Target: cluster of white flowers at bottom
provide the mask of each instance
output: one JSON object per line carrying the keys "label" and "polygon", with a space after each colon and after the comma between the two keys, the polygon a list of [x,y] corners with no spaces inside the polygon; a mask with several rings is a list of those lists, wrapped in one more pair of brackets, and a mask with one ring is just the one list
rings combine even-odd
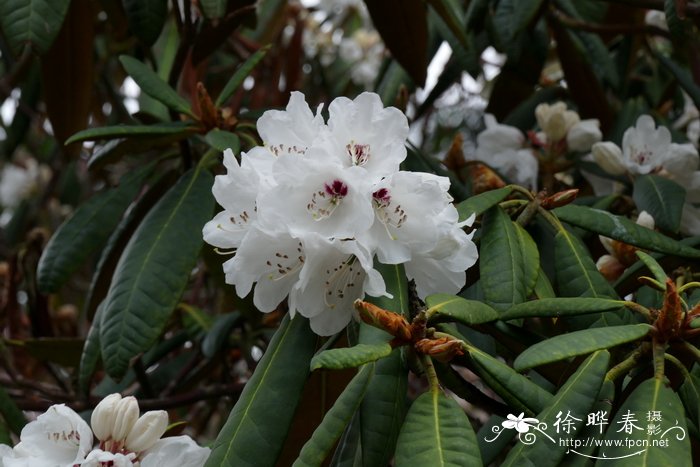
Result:
{"label": "cluster of white flowers at bottom", "polygon": [[399,171],[399,165],[406,157],[407,118],[397,108],[385,108],[377,94],[364,92],[354,100],[339,97],[329,105],[329,121],[325,123],[318,108],[315,116],[301,93],[294,92],[285,111],[266,111],[256,124],[265,144],[242,154],[240,164],[231,151],[223,153],[227,174],[216,177],[212,193],[224,209],[202,229],[205,241],[218,248],[236,250],[234,257],[223,264],[227,283],[235,285],[239,296],[245,297],[256,282],[253,299],[256,307],[263,312],[273,311],[287,295],[292,316],[297,312],[310,319],[312,329],[319,335],[331,335],[343,329],[351,321],[354,300],[362,297],[388,295],[382,276],[373,267],[375,255],[382,264],[405,264],[407,276],[415,280],[418,294],[422,296],[438,292],[457,293],[466,282],[465,270],[476,262],[477,248],[461,227],[472,222],[473,217],[459,225],[457,211],[448,192],[449,179],[430,174]]}
{"label": "cluster of white flowers at bottom", "polygon": [[175,465],[182,467],[202,467],[209,456],[211,449],[198,446],[189,436],[180,436],[161,438],[168,426],[168,414],[164,411],[148,411],[139,418],[139,408],[135,397],[122,397],[118,394],[112,394],[101,401],[93,411],[91,422],[94,432],[100,443],[97,448],[93,448],[93,433],[87,423],[74,411],[63,404],[54,405],[23,428],[19,443],[13,448],[0,444],[0,467],[159,467]]}

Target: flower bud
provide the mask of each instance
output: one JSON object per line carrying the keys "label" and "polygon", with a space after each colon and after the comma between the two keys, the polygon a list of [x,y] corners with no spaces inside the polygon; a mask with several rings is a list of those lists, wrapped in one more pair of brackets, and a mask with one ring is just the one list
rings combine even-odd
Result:
{"label": "flower bud", "polygon": [[546,104],[538,105],[535,110],[535,115],[539,126],[546,135],[548,142],[555,143],[563,139],[571,127],[580,121],[580,117],[575,111],[567,110],[566,104],[562,102],[558,102],[552,105]]}
{"label": "flower bud", "polygon": [[570,189],[568,190],[562,191],[555,194],[544,199],[541,204],[543,208],[548,209],[552,209],[563,206],[572,202],[576,199],[579,191],[578,189]]}
{"label": "flower bud", "polygon": [[161,437],[166,431],[168,424],[168,415],[166,411],[160,410],[158,411],[149,411],[144,414],[137,420],[126,439],[126,448],[133,452],[141,452],[146,450],[153,446]]}
{"label": "flower bud", "polygon": [[113,440],[124,441],[134,426],[139,417],[139,409],[137,400],[132,396],[128,396],[120,400],[117,405],[115,411],[115,415],[113,423],[112,436]]}
{"label": "flower bud", "polygon": [[120,394],[114,393],[104,398],[95,408],[91,416],[91,423],[92,429],[96,437],[101,441],[105,441],[112,437],[112,426],[116,411],[116,406],[122,398]]}
{"label": "flower bud", "polygon": [[385,331],[402,341],[410,341],[412,335],[410,326],[404,317],[396,313],[385,310],[370,303],[358,299],[354,301],[354,306],[363,321],[369,324]]}
{"label": "flower bud", "polygon": [[415,349],[419,352],[430,356],[441,362],[448,362],[457,356],[464,355],[461,341],[446,337],[435,339],[422,339],[414,344]]}
{"label": "flower bud", "polygon": [[592,153],[596,162],[603,170],[612,175],[619,175],[623,174],[628,170],[624,164],[621,150],[615,143],[609,142],[600,142],[594,144],[592,147]]}
{"label": "flower bud", "polygon": [[638,216],[636,223],[641,226],[653,230],[655,229],[655,221],[653,217],[646,211],[641,211]]}
{"label": "flower bud", "polygon": [[620,277],[626,268],[612,255],[603,255],[596,261],[596,267],[601,274],[610,282],[614,281]]}
{"label": "flower bud", "polygon": [[570,151],[585,152],[590,151],[593,144],[600,142],[602,138],[602,134],[599,127],[599,121],[596,119],[587,119],[574,124],[569,130],[566,136],[567,144]]}

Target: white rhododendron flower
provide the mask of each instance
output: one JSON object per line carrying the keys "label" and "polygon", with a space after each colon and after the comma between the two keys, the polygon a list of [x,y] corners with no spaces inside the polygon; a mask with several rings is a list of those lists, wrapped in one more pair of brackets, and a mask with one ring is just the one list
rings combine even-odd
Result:
{"label": "white rhododendron flower", "polygon": [[[641,115],[637,120],[636,125],[626,130],[623,136],[622,148],[611,142],[596,143],[592,149],[593,158],[602,169],[613,176],[626,175],[632,178],[642,175],[653,174],[673,180],[686,190],[686,198],[681,219],[681,231],[694,235],[700,234],[700,209],[693,204],[700,203],[700,157],[696,148],[691,144],[679,144],[671,142],[671,134],[667,127],[661,126],[657,127],[652,117],[648,115]],[[612,180],[607,180],[597,177],[592,185],[597,195],[606,195],[618,190],[619,186]]]}
{"label": "white rhododendron flower", "polygon": [[99,445],[93,449],[93,432],[88,424],[74,411],[63,404],[51,406],[46,412],[24,427],[20,436],[20,442],[13,448],[0,444],[0,467],[135,467],[175,465],[182,467],[202,467],[210,453],[210,449],[200,447],[188,436],[160,439],[168,427],[168,416],[166,411],[148,411],[140,417],[138,403],[134,397],[122,397],[117,393],[104,398],[93,410],[91,421]]}
{"label": "white rhododendron flower", "polygon": [[301,93],[293,92],[285,111],[267,111],[257,123],[264,145],[240,154],[240,164],[229,150],[223,154],[227,173],[216,177],[213,192],[223,210],[204,226],[204,240],[220,249],[234,250],[234,256],[223,264],[226,282],[235,286],[238,295],[245,298],[255,286],[253,302],[260,311],[271,312],[287,297],[291,316],[298,313],[309,319],[312,330],[320,335],[332,335],[342,330],[353,319],[353,301],[366,295],[377,296],[388,295],[383,278],[375,268],[375,260],[385,264],[406,264],[407,275],[415,279],[419,293],[456,292],[466,283],[465,270],[476,262],[477,252],[471,238],[457,225],[458,215],[448,191],[449,179],[435,175],[400,171],[399,166],[406,157],[407,119],[398,109],[384,107],[378,95],[365,92],[353,100],[341,97],[330,103],[328,123],[312,112]]}

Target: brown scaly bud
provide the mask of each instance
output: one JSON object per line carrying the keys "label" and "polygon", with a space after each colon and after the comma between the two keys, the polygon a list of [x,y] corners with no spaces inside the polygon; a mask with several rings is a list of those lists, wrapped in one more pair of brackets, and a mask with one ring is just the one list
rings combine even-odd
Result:
{"label": "brown scaly bud", "polygon": [[541,206],[546,209],[552,209],[566,205],[574,201],[578,195],[579,189],[570,189],[568,190],[562,191],[554,194],[546,198],[541,202]]}
{"label": "brown scaly bud", "polygon": [[488,191],[504,187],[506,184],[495,172],[484,164],[475,161],[468,163],[467,167],[469,176],[471,179],[472,187],[474,195],[476,195]]}
{"label": "brown scaly bud", "polygon": [[412,337],[410,325],[404,317],[396,313],[385,310],[370,303],[358,299],[354,303],[355,308],[364,322],[387,332],[400,341],[410,342]]}
{"label": "brown scaly bud", "polygon": [[681,300],[675,284],[673,280],[667,278],[666,285],[666,289],[663,306],[659,313],[655,326],[660,336],[661,336],[665,342],[678,335],[680,329],[683,316],[682,309]]}
{"label": "brown scaly bud", "polygon": [[200,117],[201,121],[207,130],[209,130],[218,127],[218,121],[219,121],[217,109],[214,105],[212,100],[202,82],[197,82],[197,95],[200,112]]}
{"label": "brown scaly bud", "polygon": [[455,172],[459,172],[467,163],[464,156],[463,149],[462,149],[464,141],[461,132],[456,132],[450,147],[444,160],[444,163],[447,168]]}
{"label": "brown scaly bud", "polygon": [[437,360],[445,363],[450,361],[457,356],[464,355],[462,344],[459,340],[446,337],[442,337],[437,339],[421,339],[414,344],[414,348],[419,352],[429,356]]}

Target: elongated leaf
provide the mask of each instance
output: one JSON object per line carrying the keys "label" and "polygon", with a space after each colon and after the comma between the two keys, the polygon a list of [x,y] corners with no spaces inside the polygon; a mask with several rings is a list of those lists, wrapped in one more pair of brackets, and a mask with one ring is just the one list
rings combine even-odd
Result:
{"label": "elongated leaf", "polygon": [[636,178],[634,185],[633,197],[639,211],[647,211],[654,219],[656,226],[663,230],[671,232],[679,232],[681,217],[685,200],[686,190],[675,182],[666,178],[651,174]]}
{"label": "elongated leaf", "polygon": [[499,189],[486,192],[469,198],[456,205],[459,215],[459,221],[465,220],[474,213],[477,217],[478,216],[510,195],[513,190],[511,186],[507,186]]}
{"label": "elongated leaf", "polygon": [[469,42],[465,33],[465,29],[463,25],[463,20],[460,16],[461,12],[452,7],[455,6],[450,2],[446,0],[428,0],[428,3],[434,10],[443,23],[457,39],[464,50],[469,49]]}
{"label": "elongated leaf", "polygon": [[361,344],[348,348],[332,349],[321,352],[312,359],[310,368],[312,371],[320,368],[335,369],[353,368],[378,360],[387,356],[391,353],[392,349],[391,345],[387,342],[379,344]]}
{"label": "elongated leaf", "polygon": [[533,317],[558,317],[618,310],[624,306],[624,301],[596,298],[554,298],[535,300],[516,305],[501,314],[501,320],[506,320]]}
{"label": "elongated leaf", "polygon": [[516,466],[532,464],[541,467],[556,467],[570,449],[565,443],[559,443],[559,437],[570,437],[563,430],[561,424],[557,425],[555,419],[561,420],[570,414],[573,418],[568,419],[573,423],[567,426],[567,430],[574,433],[581,428],[587,420],[587,414],[596,401],[607,370],[610,357],[608,351],[598,351],[586,359],[555,395],[551,402],[536,417],[539,421],[547,423],[547,428],[543,430],[545,435],[533,430],[537,438],[537,442],[530,444],[519,442],[510,452],[503,465],[508,466]]}
{"label": "elongated leaf", "polygon": [[568,205],[557,209],[553,211],[561,220],[604,236],[609,237],[634,246],[672,255],[694,258],[700,258],[700,250],[687,246],[662,234],[638,225],[625,217],[617,216],[605,211],[574,205]]}
{"label": "elongated leaf", "polygon": [[232,312],[218,317],[215,321],[211,328],[207,333],[202,342],[202,352],[205,357],[211,358],[224,346],[232,328],[241,320],[241,314],[238,312]]}
{"label": "elongated leaf", "polygon": [[653,54],[665,68],[675,76],[679,84],[690,97],[693,101],[696,107],[700,107],[700,86],[697,85],[693,78],[692,74],[687,67],[681,65],[662,53],[658,52]]}
{"label": "elongated leaf", "polygon": [[366,4],[374,25],[395,59],[408,73],[417,85],[423,85],[426,77],[427,63],[427,52],[428,32],[426,16],[426,8],[424,2],[420,0],[365,0]]}
{"label": "elongated leaf", "polygon": [[637,257],[644,263],[654,276],[654,278],[662,284],[665,284],[665,282],[668,277],[664,270],[659,264],[652,256],[645,253],[641,251],[635,251]]}
{"label": "elongated leaf", "polygon": [[127,18],[131,31],[146,45],[150,46],[154,44],[158,38],[164,25],[168,13],[167,0],[123,0],[124,5]]}
{"label": "elongated leaf", "polygon": [[17,406],[7,393],[3,387],[0,387],[0,413],[5,422],[12,432],[19,436],[23,428],[27,422],[26,418],[21,410]]}
{"label": "elongated leaf", "polygon": [[635,324],[633,325],[617,326],[588,329],[555,336],[528,348],[516,358],[513,365],[516,370],[520,371],[544,364],[580,355],[584,355],[597,350],[610,348],[625,343],[637,340],[647,335],[652,329],[648,324]]}
{"label": "elongated leaf", "polygon": [[690,420],[697,426],[700,421],[700,378],[698,377],[697,370],[693,370],[688,378],[687,376],[678,390],[678,394],[682,401]]}
{"label": "elongated leaf", "polygon": [[217,19],[222,17],[226,12],[227,0],[200,0],[200,4],[206,17],[209,19]]}
{"label": "elongated leaf", "polygon": [[467,300],[461,297],[447,294],[436,294],[426,297],[426,304],[429,309],[425,311],[430,320],[457,321],[467,325],[481,324],[499,319],[500,314],[491,307],[481,302],[472,300]]}
{"label": "elongated leaf", "polygon": [[99,336],[100,332],[100,327],[102,316],[102,311],[105,303],[103,300],[97,308],[92,325],[86,337],[80,361],[78,376],[78,387],[86,395],[89,391],[89,387],[91,379],[96,369],[101,356]]}
{"label": "elongated leaf", "polygon": [[480,258],[480,273],[486,301],[497,310],[503,311],[515,304],[524,302],[534,287],[539,270],[539,254],[537,248],[532,239],[520,226],[512,222],[510,218],[501,207],[493,207],[484,214]]}
{"label": "elongated leaf", "polygon": [[[614,460],[615,466],[653,467],[665,465],[671,465],[680,467],[693,465],[690,444],[683,405],[678,396],[663,380],[654,378],[643,382],[634,390],[617,412],[608,429],[605,441],[610,441],[611,446],[602,447],[598,454],[599,458],[603,456]],[[648,420],[648,414],[654,414],[655,411],[661,416],[659,421]],[[653,441],[665,443],[655,445]],[[620,446],[615,446],[619,439]]]}
{"label": "elongated leaf", "polygon": [[299,467],[310,467],[321,466],[324,461],[359,407],[373,373],[374,365],[370,364],[363,367],[348,385],[325,416],[307,443],[303,447],[298,458],[292,466]]}
{"label": "elongated leaf", "polygon": [[154,207],[145,218],[127,245],[116,268],[106,300],[100,335],[103,360],[108,374],[114,378],[120,378],[126,372],[130,359],[149,348],[160,335],[184,290],[202,244],[201,229],[213,212],[213,197],[211,193],[214,178],[205,170],[194,169],[183,176]]}
{"label": "elongated leaf", "polygon": [[470,422],[463,409],[455,401],[438,390],[433,391],[422,394],[414,401],[410,408],[398,439],[395,459],[396,467],[413,466],[481,465],[481,459],[475,435]]}
{"label": "elongated leaf", "polygon": [[190,107],[189,103],[183,98],[152,70],[144,64],[130,56],[122,55],[120,61],[124,68],[139,86],[143,92],[166,105],[168,107],[176,111],[190,116],[196,118]]}
{"label": "elongated leaf", "polygon": [[153,169],[152,165],[145,169],[124,176],[119,186],[105,191],[96,195],[77,209],[74,214],[57,229],[42,253],[37,269],[37,279],[40,290],[45,293],[55,293],[83,263],[88,257],[105,243],[120,221],[123,213],[132,201],[140,188],[144,178]]}
{"label": "elongated leaf", "polygon": [[[401,348],[397,348],[387,357],[376,362],[374,374],[360,408],[360,425],[362,453],[362,465],[387,465],[394,453],[397,438],[405,416],[408,379],[408,371],[404,355]],[[381,264],[376,267],[384,279],[388,292],[394,295],[392,299],[385,297],[369,298],[376,305],[408,317],[409,312],[407,279],[402,265],[385,265]],[[373,344],[387,342],[390,337],[388,333],[368,325],[361,323],[359,342],[363,344]]]}
{"label": "elongated leaf", "polygon": [[338,446],[330,463],[331,467],[362,467],[362,451],[360,443],[360,413],[356,412],[339,441]]}
{"label": "elongated leaf", "polygon": [[43,54],[49,49],[60,29],[70,4],[70,0],[5,0],[0,3],[0,22],[6,39],[15,53],[19,54],[25,44],[30,44],[39,54]]}
{"label": "elongated leaf", "polygon": [[589,253],[578,237],[565,230],[560,230],[555,237],[555,272],[560,295],[572,297],[586,297],[613,298],[617,295],[614,290],[597,269]]}
{"label": "elongated leaf", "polygon": [[6,340],[7,345],[21,348],[34,358],[42,361],[49,362],[68,367],[78,367],[84,345],[84,341],[78,338],[62,337],[40,337],[17,340]]}
{"label": "elongated leaf", "polygon": [[240,150],[240,140],[237,134],[217,129],[212,129],[204,138],[211,147],[220,151],[224,151],[230,149],[234,154],[238,154]]}
{"label": "elongated leaf", "polygon": [[470,349],[469,354],[479,375],[513,410],[519,413],[524,412],[530,417],[543,410],[552,399],[552,395],[548,392],[511,368],[498,360],[476,349]]}
{"label": "elongated leaf", "polygon": [[261,467],[274,466],[287,434],[309,372],[309,362],[315,349],[316,337],[311,331],[307,319],[297,315],[292,321],[287,315],[280,326],[230,414],[212,447],[212,452],[204,467]]}
{"label": "elongated leaf", "polygon": [[180,134],[184,137],[197,131],[197,128],[190,124],[176,122],[178,123],[171,123],[147,125],[123,125],[109,126],[89,129],[78,132],[66,140],[66,144],[82,141],[87,141],[131,137],[137,137],[161,135],[173,135]]}
{"label": "elongated leaf", "polygon": [[221,107],[239,87],[261,60],[265,57],[271,46],[269,45],[260,49],[250,56],[236,71],[231,78],[226,84],[214,103],[216,107]]}
{"label": "elongated leaf", "polygon": [[539,299],[555,298],[556,295],[549,279],[544,270],[540,268],[537,279],[535,285],[533,289],[533,294]]}

